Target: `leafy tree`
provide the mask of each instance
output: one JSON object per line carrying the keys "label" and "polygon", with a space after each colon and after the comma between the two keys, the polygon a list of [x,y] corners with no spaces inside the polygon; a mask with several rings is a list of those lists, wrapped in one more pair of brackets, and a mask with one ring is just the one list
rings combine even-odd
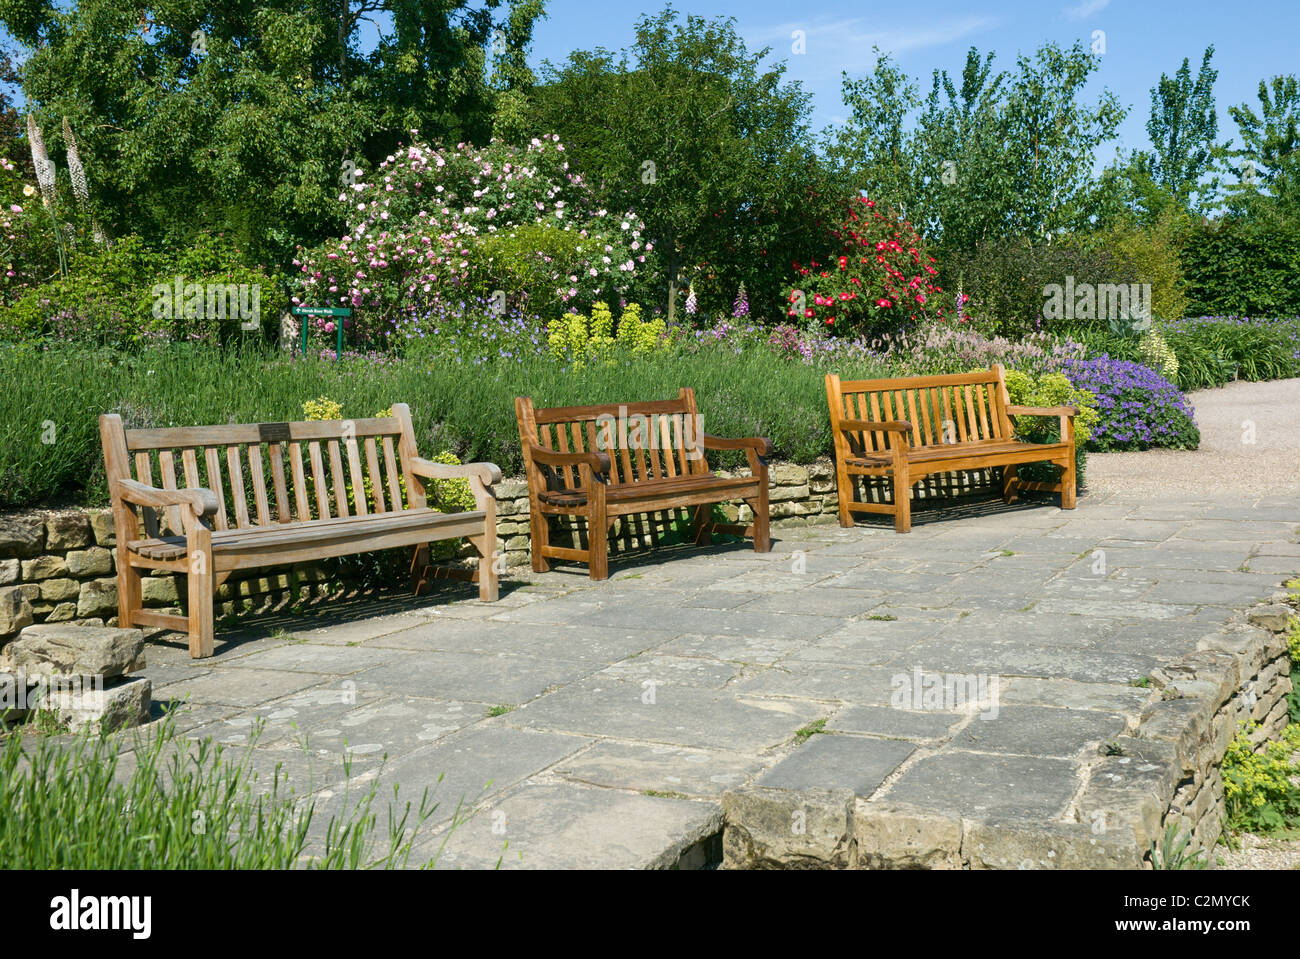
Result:
{"label": "leafy tree", "polygon": [[1228,107],[1229,113],[1239,128],[1243,146],[1236,156],[1240,161],[1234,169],[1239,179],[1239,186],[1233,198],[1237,206],[1262,199],[1261,189],[1266,189],[1282,212],[1300,213],[1300,87],[1294,75],[1284,75],[1260,82],[1258,92],[1260,109],[1258,114],[1247,103]]}
{"label": "leafy tree", "polygon": [[847,72],[842,74],[842,100],[851,113],[846,123],[833,133],[826,152],[866,195],[880,204],[898,209],[906,215],[914,215],[918,174],[916,156],[906,124],[909,114],[921,104],[916,84],[885,54],[874,48],[875,64],[871,73],[857,80],[851,79]]}
{"label": "leafy tree", "polygon": [[[144,7],[123,5],[117,0],[79,0],[71,7],[50,0],[0,0],[0,21],[28,51],[22,70],[24,93],[54,148],[65,117],[77,134],[98,217],[114,233],[139,232],[155,241],[180,241],[197,228],[226,229],[258,257],[280,257],[298,240],[319,238],[338,226],[333,199],[352,168],[376,163],[415,127],[428,137],[487,139],[498,94],[486,73],[486,48],[493,40],[500,0],[239,0],[215,5],[197,0],[161,0]],[[512,62],[529,42],[540,0],[511,0],[501,31],[502,59]],[[374,51],[362,53],[360,31],[369,22],[381,32]]]}
{"label": "leafy tree", "polygon": [[1195,198],[1209,197],[1218,190],[1218,178],[1202,182],[1222,150],[1216,143],[1219,127],[1212,88],[1218,73],[1210,66],[1215,47],[1211,44],[1204,53],[1200,69],[1194,83],[1191,77],[1189,59],[1185,59],[1173,78],[1162,73],[1159,81],[1151,91],[1151,112],[1146,127],[1153,146],[1153,153],[1145,160],[1154,182],[1167,190],[1175,202],[1185,209],[1195,206]]}
{"label": "leafy tree", "polygon": [[983,241],[1014,236],[1049,237],[1086,221],[1094,187],[1092,170],[1094,151],[1114,134],[1126,111],[1107,90],[1093,103],[1080,102],[1084,86],[1098,66],[1098,58],[1080,42],[1067,49],[1048,43],[1031,56],[1018,57],[1014,71],[994,71],[994,54],[971,48],[959,78],[937,69],[913,130],[903,133],[904,117],[916,102],[914,88],[887,58],[881,59],[868,79],[844,83],[844,97],[852,113],[846,129],[836,140],[834,152],[864,189],[879,189],[931,239],[941,241],[945,248],[972,251]]}
{"label": "leafy tree", "polygon": [[659,14],[639,19],[633,45],[618,55],[602,49],[574,52],[563,65],[545,64],[544,83],[533,94],[535,131],[557,132],[572,151],[576,165],[611,209],[633,209],[643,218],[664,267],[669,319],[677,317],[679,292],[691,283],[708,287],[706,301],[729,306],[740,281],[765,309],[775,309],[782,271],[819,232],[815,225],[824,206],[828,211],[835,198],[808,137],[809,100],[798,83],[783,82],[784,63],[762,67],[767,50],[749,52],[730,19],[680,18],[670,6]]}

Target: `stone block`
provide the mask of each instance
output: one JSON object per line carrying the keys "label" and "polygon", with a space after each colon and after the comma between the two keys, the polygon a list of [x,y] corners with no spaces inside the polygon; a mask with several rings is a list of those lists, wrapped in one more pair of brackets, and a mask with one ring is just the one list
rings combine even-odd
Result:
{"label": "stone block", "polygon": [[144,638],[141,630],[83,626],[42,624],[25,628],[17,639],[4,648],[4,661],[12,670],[33,676],[66,675],[117,677],[143,665]]}
{"label": "stone block", "polygon": [[118,608],[117,586],[115,579],[100,579],[88,581],[82,584],[77,606],[78,616],[82,618],[104,617],[116,615]]}
{"label": "stone block", "polygon": [[7,558],[17,557],[22,558],[34,557],[40,553],[44,545],[45,537],[45,525],[41,516],[29,514],[0,516],[0,557]]}
{"label": "stone block", "polygon": [[[142,579],[142,600],[147,605],[165,605],[180,602],[175,578],[169,575],[164,577],[149,576]],[[264,580],[250,580],[259,587],[263,586]]]}
{"label": "stone block", "polygon": [[44,555],[31,559],[22,561],[22,579],[26,581],[36,581],[56,577],[66,577],[69,573],[69,568],[64,558],[56,555]]}
{"label": "stone block", "polygon": [[21,587],[12,587],[0,588],[0,636],[16,633],[33,623],[33,610],[25,590]]}
{"label": "stone block", "polygon": [[70,578],[57,578],[40,581],[40,599],[49,602],[59,602],[76,599],[80,591],[80,583]]}
{"label": "stone block", "polygon": [[148,720],[151,703],[151,681],[144,677],[134,677],[100,688],[84,688],[68,690],[53,689],[49,692],[45,707],[55,713],[59,721],[74,733],[88,726],[97,726],[105,732],[138,726]]}
{"label": "stone block", "polygon": [[960,855],[962,830],[960,821],[932,811],[896,803],[859,801],[855,808],[854,825],[859,867],[867,869],[961,869]]}
{"label": "stone block", "polygon": [[1273,604],[1255,608],[1248,613],[1247,619],[1250,624],[1263,628],[1275,633],[1285,631],[1290,617],[1296,614],[1289,606],[1282,604]]}
{"label": "stone block", "polygon": [[67,569],[71,575],[80,578],[106,575],[113,572],[114,562],[113,552],[102,547],[93,546],[86,549],[74,550],[67,553],[66,558]]}
{"label": "stone block", "polygon": [[747,787],[722,793],[722,803],[725,826],[723,840],[723,869],[827,869],[848,868],[857,864],[853,822],[855,797],[851,790],[793,790]]}
{"label": "stone block", "polygon": [[53,514],[47,517],[45,523],[46,539],[45,548],[52,551],[63,551],[82,548],[91,545],[93,535],[88,516],[82,511]]}
{"label": "stone block", "polygon": [[87,512],[95,545],[105,547],[115,546],[115,526],[112,511],[108,509],[94,509]]}

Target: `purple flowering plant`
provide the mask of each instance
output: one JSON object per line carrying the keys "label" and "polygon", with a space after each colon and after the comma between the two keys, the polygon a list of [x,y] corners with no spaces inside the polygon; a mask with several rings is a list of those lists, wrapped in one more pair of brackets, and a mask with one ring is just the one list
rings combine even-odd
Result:
{"label": "purple flowering plant", "polygon": [[1140,450],[1156,447],[1196,449],[1201,441],[1192,406],[1177,386],[1150,368],[1135,362],[1118,359],[1103,354],[1086,359],[1074,357],[1060,360],[1057,368],[1066,375],[1075,388],[1091,392],[1097,397],[1100,419],[1093,430],[1089,448],[1099,451]]}

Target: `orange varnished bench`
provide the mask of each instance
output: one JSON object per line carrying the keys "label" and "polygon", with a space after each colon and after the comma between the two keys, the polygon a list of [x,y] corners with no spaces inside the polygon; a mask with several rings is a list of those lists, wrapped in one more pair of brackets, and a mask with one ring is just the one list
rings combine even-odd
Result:
{"label": "orange varnished bench", "polygon": [[[1059,492],[1062,509],[1074,509],[1076,498],[1074,407],[1044,408],[1011,406],[1001,365],[994,365],[990,370],[954,375],[897,378],[842,382],[836,374],[827,375],[826,384],[835,447],[840,524],[852,527],[854,512],[893,514],[897,532],[911,530],[911,487],[920,480],[933,473],[1003,467],[1002,496],[1010,502],[1020,490],[1035,489]],[[1030,443],[1016,439],[1012,415],[1052,416],[1060,419],[1060,442]],[[892,500],[883,504],[855,500],[854,477],[888,477],[891,486]],[[1030,482],[1018,479],[1019,464],[1046,461],[1062,467],[1058,483]]]}

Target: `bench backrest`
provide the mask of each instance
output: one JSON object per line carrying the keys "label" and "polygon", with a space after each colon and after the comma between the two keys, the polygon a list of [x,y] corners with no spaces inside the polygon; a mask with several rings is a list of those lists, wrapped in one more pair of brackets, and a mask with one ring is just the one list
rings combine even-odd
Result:
{"label": "bench backrest", "polygon": [[842,451],[858,455],[889,450],[891,433],[881,430],[842,431],[838,424],[845,419],[873,421],[908,421],[912,426],[910,441],[912,448],[956,444],[1006,442],[1014,439],[1013,427],[1006,412],[1007,398],[1002,366],[995,364],[990,370],[951,375],[840,381],[836,374],[827,376],[827,392],[836,446],[847,445]]}
{"label": "bench backrest", "polygon": [[[101,416],[101,431],[110,491],[119,477],[166,489],[205,488],[215,492],[220,508],[211,525],[216,529],[245,528],[397,511],[425,506],[424,486],[407,468],[416,451],[408,406],[396,403],[393,417],[125,430],[118,414]],[[178,507],[159,511],[143,508],[140,516],[148,536],[157,536],[162,526],[175,535],[184,532]]]}
{"label": "bench backrest", "polygon": [[684,386],[674,400],[537,409],[528,397],[516,398],[516,414],[531,491],[576,489],[581,486],[580,470],[573,467],[553,467],[535,462],[528,454],[531,443],[561,453],[599,451],[610,456],[609,485],[625,485],[670,478],[703,474],[709,471],[702,444],[703,433],[693,390]]}

